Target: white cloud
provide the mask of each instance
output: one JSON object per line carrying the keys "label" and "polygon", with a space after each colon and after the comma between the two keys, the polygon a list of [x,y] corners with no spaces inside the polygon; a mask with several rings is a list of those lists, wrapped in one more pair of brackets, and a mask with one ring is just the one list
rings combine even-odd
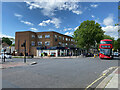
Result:
{"label": "white cloud", "polygon": [[50,28],[50,29],[47,30],[51,31],[56,31],[54,29]]}
{"label": "white cloud", "polygon": [[34,24],[30,22],[21,20],[20,22],[24,23],[25,24],[33,26]]}
{"label": "white cloud", "polygon": [[60,26],[61,20],[57,18],[53,18],[51,22],[52,23],[54,24],[56,28],[59,28]]}
{"label": "white cloud", "polygon": [[73,32],[66,32],[65,35],[69,35],[69,36],[73,35]]}
{"label": "white cloud", "polygon": [[98,7],[98,4],[91,4],[90,6],[94,8]]}
{"label": "white cloud", "polygon": [[51,20],[45,20],[47,21],[43,21],[38,25],[42,26],[46,26],[46,25],[51,23]]}
{"label": "white cloud", "polygon": [[19,14],[15,13],[14,16],[18,17],[18,20],[20,20],[20,22],[25,24],[33,26],[34,24],[30,22],[22,20],[22,18],[23,16]]}
{"label": "white cloud", "polygon": [[104,25],[109,26],[114,25],[113,15],[110,15],[104,19],[103,22]]}
{"label": "white cloud", "polygon": [[50,20],[43,21],[38,25],[41,26],[46,26],[50,24],[54,24],[56,28],[59,28],[60,26],[61,20],[57,18],[52,18],[52,20],[48,19]]}
{"label": "white cloud", "polygon": [[76,30],[77,30],[79,26],[78,26],[73,29]]}
{"label": "white cloud", "polygon": [[66,28],[62,31],[67,31],[74,30],[72,28]]}
{"label": "white cloud", "polygon": [[71,2],[68,0],[50,0],[46,2],[43,0],[33,0],[33,2],[26,1],[26,3],[28,7],[30,10],[35,9],[37,8],[42,9],[42,13],[47,16],[51,16],[56,14],[53,13],[58,10],[67,10],[71,11],[76,14],[78,15],[83,13],[82,12],[79,8],[78,10],[79,7],[78,2]]}
{"label": "white cloud", "polygon": [[21,19],[23,16],[17,13],[14,13],[14,16],[18,17],[18,19]]}
{"label": "white cloud", "polygon": [[101,25],[102,23],[100,20],[96,19],[95,18],[95,22]]}
{"label": "white cloud", "polygon": [[120,28],[120,26],[107,26],[106,27],[102,27],[102,30],[104,30],[106,35],[109,35],[115,38],[116,40],[118,37],[118,27]]}
{"label": "white cloud", "polygon": [[33,31],[38,31],[38,29],[34,28],[29,28]]}
{"label": "white cloud", "polygon": [[92,15],[90,16],[93,18],[96,16]]}
{"label": "white cloud", "polygon": [[[74,28],[65,28],[63,31],[74,31],[80,26],[78,26]],[[70,32],[66,32],[68,33]]]}
{"label": "white cloud", "polygon": [[15,37],[3,34],[0,33],[0,38],[5,37],[11,38],[15,38]]}
{"label": "white cloud", "polygon": [[81,11],[77,11],[79,10],[74,11],[74,9],[72,12],[78,15],[84,13]]}

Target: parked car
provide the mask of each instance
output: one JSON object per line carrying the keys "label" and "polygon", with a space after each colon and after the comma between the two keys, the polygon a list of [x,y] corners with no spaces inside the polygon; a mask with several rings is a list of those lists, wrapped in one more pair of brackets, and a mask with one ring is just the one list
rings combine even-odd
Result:
{"label": "parked car", "polygon": [[[5,53],[5,58],[7,59],[11,59],[12,57],[12,55],[8,53]],[[0,58],[4,58],[4,54],[2,53],[0,56]]]}
{"label": "parked car", "polygon": [[118,52],[114,52],[114,56],[118,57],[119,55],[119,53]]}

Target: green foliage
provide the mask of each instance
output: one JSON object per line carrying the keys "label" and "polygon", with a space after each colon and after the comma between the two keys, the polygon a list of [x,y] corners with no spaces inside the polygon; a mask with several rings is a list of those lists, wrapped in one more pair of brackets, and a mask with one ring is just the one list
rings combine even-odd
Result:
{"label": "green foliage", "polygon": [[120,24],[115,24],[115,26],[118,26]]}
{"label": "green foliage", "polygon": [[115,51],[119,50],[120,52],[120,38],[118,38],[118,39],[114,41],[114,51]]}
{"label": "green foliage", "polygon": [[114,51],[117,51],[118,47],[118,43],[117,40],[115,40],[113,45],[114,47]]}
{"label": "green foliage", "polygon": [[109,39],[113,41],[114,44],[114,37],[112,37],[108,35],[104,35],[104,39]]}
{"label": "green foliage", "polygon": [[118,9],[120,9],[120,6],[118,6]]}
{"label": "green foliage", "polygon": [[4,42],[8,44],[9,45],[13,44],[12,43],[12,42],[9,38],[5,37],[3,37],[2,40],[2,42]]}
{"label": "green foliage", "polygon": [[118,47],[119,52],[120,50],[120,38],[117,39]]}
{"label": "green foliage", "polygon": [[11,44],[11,46],[15,46],[15,42],[14,44]]}
{"label": "green foliage", "polygon": [[117,51],[117,49],[120,49],[120,39],[116,40],[113,39],[115,38],[108,35],[104,35],[104,39],[111,39],[113,41],[113,45],[114,51]]}
{"label": "green foliage", "polygon": [[75,41],[77,41],[76,45],[77,43],[77,47],[84,48],[88,50],[90,49],[88,48],[92,48],[91,47],[96,45],[96,43],[99,43],[102,38],[103,40],[104,36],[104,32],[101,28],[100,24],[96,23],[94,22],[96,21],[90,20],[92,21],[86,20],[88,21],[85,21],[82,23],[81,24],[78,28],[74,33],[73,37]]}

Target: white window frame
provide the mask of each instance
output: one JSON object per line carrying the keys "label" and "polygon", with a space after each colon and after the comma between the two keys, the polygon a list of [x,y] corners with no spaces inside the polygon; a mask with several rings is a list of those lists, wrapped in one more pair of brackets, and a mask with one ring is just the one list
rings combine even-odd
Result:
{"label": "white window frame", "polygon": [[66,41],[68,41],[68,38],[66,38]]}
{"label": "white window frame", "polygon": [[[50,41],[45,41],[45,46],[50,46]],[[46,42],[49,42],[49,45],[46,44]]]}
{"label": "white window frame", "polygon": [[31,41],[31,46],[35,46],[35,41]]}
{"label": "white window frame", "polygon": [[39,41],[38,44],[38,46],[41,46],[42,44],[43,43]]}
{"label": "white window frame", "polygon": [[59,42],[59,46],[60,45],[63,43]]}
{"label": "white window frame", "polygon": [[59,41],[57,39],[57,35],[55,35],[55,42]]}
{"label": "white window frame", "polygon": [[61,38],[63,37],[59,36],[59,40],[61,40]]}
{"label": "white window frame", "polygon": [[62,46],[65,47],[65,43],[63,43]]}
{"label": "white window frame", "polygon": [[35,35],[32,35],[32,38],[35,38]]}
{"label": "white window frame", "polygon": [[49,33],[48,35],[45,35],[45,38],[50,38],[50,37]]}
{"label": "white window frame", "polygon": [[57,35],[55,35],[55,38],[57,38]]}
{"label": "white window frame", "polygon": [[68,45],[66,42],[66,47]]}
{"label": "white window frame", "polygon": [[42,35],[38,35],[38,38],[42,38]]}

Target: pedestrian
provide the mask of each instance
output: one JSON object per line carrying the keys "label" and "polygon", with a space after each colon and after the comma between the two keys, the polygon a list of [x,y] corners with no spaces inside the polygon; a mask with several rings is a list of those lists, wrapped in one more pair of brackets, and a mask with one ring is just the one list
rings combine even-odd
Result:
{"label": "pedestrian", "polygon": [[41,53],[41,57],[43,57],[43,53]]}

